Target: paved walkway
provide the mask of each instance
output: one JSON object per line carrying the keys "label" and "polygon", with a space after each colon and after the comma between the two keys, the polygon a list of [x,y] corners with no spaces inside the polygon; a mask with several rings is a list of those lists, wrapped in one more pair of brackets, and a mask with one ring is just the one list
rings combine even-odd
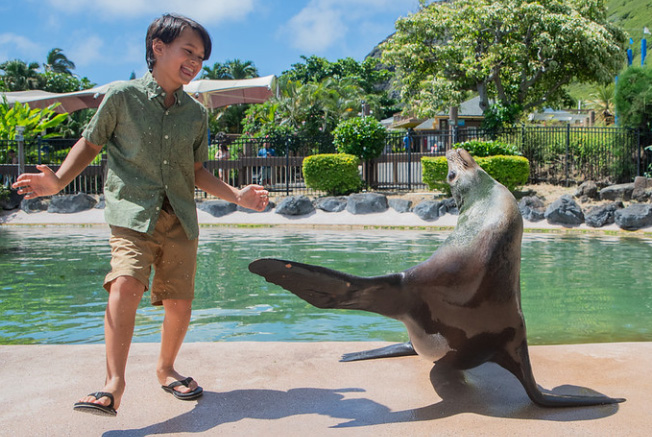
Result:
{"label": "paved walkway", "polygon": [[0,436],[144,436],[157,435],[258,436],[647,436],[652,434],[652,379],[649,374],[652,361],[652,343],[626,343],[532,347],[531,352],[536,380],[544,388],[577,393],[582,386],[610,396],[627,398],[627,402],[618,405],[564,409],[543,409],[532,404],[515,378],[499,367],[489,364],[466,372],[463,378],[454,378],[432,369],[431,364],[416,357],[408,357],[348,363],[338,363],[339,354],[379,346],[385,343],[280,343],[232,342],[228,343],[186,343],[178,361],[178,370],[191,373],[205,389],[205,395],[199,401],[178,401],[160,389],[153,374],[158,344],[138,343],[133,345],[128,368],[128,388],[116,418],[99,417],[72,411],[72,405],[81,395],[101,389],[104,361],[103,345],[0,346],[0,380],[4,383],[0,401]]}

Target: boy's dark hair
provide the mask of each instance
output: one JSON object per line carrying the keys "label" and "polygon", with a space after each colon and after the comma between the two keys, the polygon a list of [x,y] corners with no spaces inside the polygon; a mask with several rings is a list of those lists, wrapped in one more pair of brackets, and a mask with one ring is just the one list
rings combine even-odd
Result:
{"label": "boy's dark hair", "polygon": [[165,14],[152,22],[148,28],[146,39],[146,59],[149,71],[152,71],[156,60],[153,53],[152,44],[155,39],[160,39],[163,43],[168,44],[172,42],[187,28],[191,28],[199,34],[204,44],[204,56],[203,60],[209,59],[211,53],[212,45],[209,34],[203,26],[191,19],[180,15],[172,14]]}

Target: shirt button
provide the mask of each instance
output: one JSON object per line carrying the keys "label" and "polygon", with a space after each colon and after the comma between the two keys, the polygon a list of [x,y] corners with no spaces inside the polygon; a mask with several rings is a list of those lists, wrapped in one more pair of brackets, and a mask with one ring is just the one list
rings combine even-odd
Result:
{"label": "shirt button", "polygon": [[169,163],[167,162],[169,161],[165,160],[164,159],[163,164],[167,165]]}
{"label": "shirt button", "polygon": [[165,114],[166,116],[169,115],[169,111],[166,111]]}
{"label": "shirt button", "polygon": [[160,209],[160,207],[157,206],[156,209],[158,212]]}
{"label": "shirt button", "polygon": [[164,136],[165,139],[169,139],[169,136],[167,135]]}
{"label": "shirt button", "polygon": [[165,185],[165,186],[166,191],[169,187],[168,185]]}

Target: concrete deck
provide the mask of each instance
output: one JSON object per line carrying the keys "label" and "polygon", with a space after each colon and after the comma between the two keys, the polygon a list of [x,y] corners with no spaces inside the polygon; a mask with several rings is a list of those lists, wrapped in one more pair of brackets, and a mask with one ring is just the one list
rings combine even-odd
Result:
{"label": "concrete deck", "polygon": [[0,380],[4,383],[0,401],[0,436],[136,436],[165,435],[250,436],[532,436],[647,436],[652,434],[650,407],[652,400],[652,343],[625,343],[531,347],[535,377],[543,388],[578,394],[584,387],[610,396],[627,398],[626,402],[618,405],[564,409],[543,409],[532,404],[516,379],[497,365],[488,364],[464,373],[464,378],[456,378],[433,369],[431,364],[416,357],[408,357],[346,363],[338,362],[340,354],[380,346],[386,343],[277,343],[234,342],[230,343],[185,343],[177,362],[179,371],[192,375],[204,388],[206,394],[197,401],[181,402],[160,389],[154,374],[158,344],[136,343],[132,346],[128,368],[128,387],[116,418],[101,417],[72,411],[72,405],[80,396],[100,389],[104,373],[104,345],[0,346]]}

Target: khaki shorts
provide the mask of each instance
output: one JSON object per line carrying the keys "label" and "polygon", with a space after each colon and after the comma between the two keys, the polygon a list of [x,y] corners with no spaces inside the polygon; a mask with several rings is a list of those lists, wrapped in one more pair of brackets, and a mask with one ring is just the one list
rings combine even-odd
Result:
{"label": "khaki shorts", "polygon": [[196,271],[198,239],[188,240],[184,230],[175,214],[162,210],[152,235],[135,231],[127,228],[111,226],[110,246],[112,255],[111,263],[112,271],[105,277],[104,287],[109,291],[111,282],[121,276],[133,277],[144,285],[145,290],[149,289],[149,281],[152,265],[154,268],[154,275],[151,288],[151,301],[153,305],[162,305],[163,299],[183,299],[192,300],[194,296],[194,284]]}

